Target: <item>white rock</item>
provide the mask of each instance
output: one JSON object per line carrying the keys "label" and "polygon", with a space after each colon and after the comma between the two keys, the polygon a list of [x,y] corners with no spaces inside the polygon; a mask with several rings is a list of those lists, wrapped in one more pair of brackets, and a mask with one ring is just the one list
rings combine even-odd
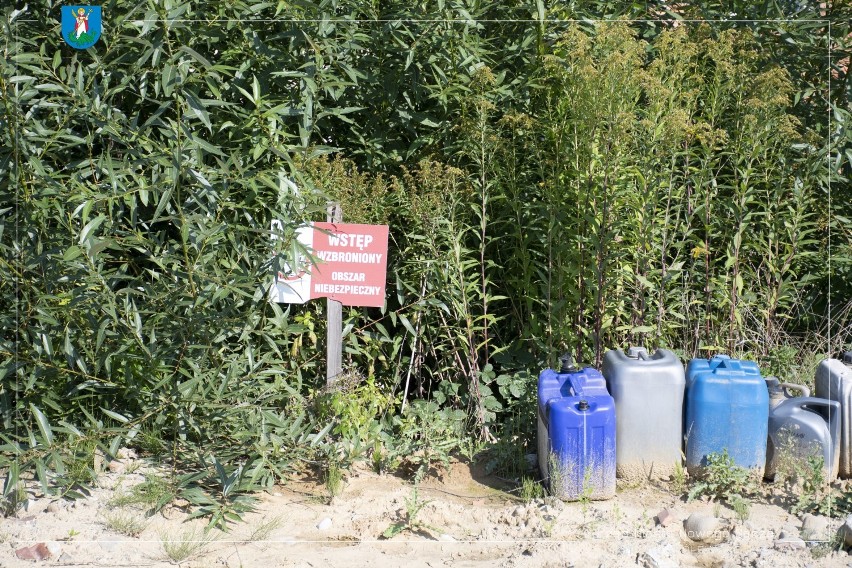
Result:
{"label": "white rock", "polygon": [[64,507],[64,502],[60,500],[61,501],[53,501],[46,507],[46,511],[54,514],[60,512]]}
{"label": "white rock", "polygon": [[121,448],[116,452],[116,457],[123,459],[135,459],[138,457],[136,451],[130,448]]}
{"label": "white rock", "polygon": [[788,536],[790,537],[781,538],[775,541],[774,546],[777,550],[783,551],[792,550],[803,549],[807,547],[805,541],[800,538],[792,536]]}
{"label": "white rock", "polygon": [[684,522],[684,528],[688,537],[694,541],[706,541],[718,536],[717,532],[720,528],[720,524],[717,518],[704,514],[695,512],[691,514]]}
{"label": "white rock", "polygon": [[678,563],[671,559],[668,553],[668,547],[657,547],[648,550],[640,556],[640,564],[646,568],[678,568]]}
{"label": "white rock", "polygon": [[319,530],[325,530],[329,529],[332,525],[332,521],[331,518],[325,518],[319,522],[315,527]]}
{"label": "white rock", "polygon": [[61,544],[55,541],[49,541],[45,543],[45,544],[49,552],[51,553],[52,557],[59,557],[62,552],[62,548]]}
{"label": "white rock", "polygon": [[456,541],[456,539],[452,536],[448,534],[444,533],[440,535],[440,539],[444,541]]}
{"label": "white rock", "polygon": [[807,540],[825,540],[827,536],[828,520],[826,517],[808,514],[806,514],[802,519],[803,522],[801,530],[802,537]]}

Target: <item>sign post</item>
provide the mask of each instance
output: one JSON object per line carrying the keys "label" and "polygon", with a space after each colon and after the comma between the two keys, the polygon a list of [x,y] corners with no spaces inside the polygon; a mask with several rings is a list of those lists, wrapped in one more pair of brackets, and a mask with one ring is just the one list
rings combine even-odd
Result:
{"label": "sign post", "polygon": [[[342,211],[338,203],[329,203],[327,210],[327,222],[318,222],[297,228],[296,243],[292,243],[291,258],[276,272],[273,284],[269,290],[269,301],[277,303],[304,303],[312,299],[327,298],[327,384],[331,386],[342,372],[342,305],[357,306],[384,307],[385,297],[389,229],[388,225],[342,224]],[[280,221],[273,219],[271,229],[274,244],[277,240],[276,235],[283,228]]]}
{"label": "sign post", "polygon": [[[334,384],[342,370],[342,303],[330,297],[327,300],[327,385],[330,386]],[[327,221],[333,224],[342,223],[342,210],[338,202],[330,202],[327,208]]]}

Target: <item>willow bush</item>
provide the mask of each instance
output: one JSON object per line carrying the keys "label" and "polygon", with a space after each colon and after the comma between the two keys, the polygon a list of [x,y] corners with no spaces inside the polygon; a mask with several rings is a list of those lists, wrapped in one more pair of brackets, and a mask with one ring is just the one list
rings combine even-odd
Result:
{"label": "willow bush", "polygon": [[[715,351],[751,356],[782,372],[800,352],[824,345],[801,338],[833,336],[832,349],[848,343],[850,276],[849,183],[848,73],[838,62],[849,53],[846,12],[832,6],[833,37],[811,11],[798,14],[805,22],[758,22],[748,27],[676,22],[682,15],[608,2],[548,7],[545,3],[407,2],[368,3],[328,0],[312,4],[116,0],[104,7],[105,32],[96,46],[80,53],[63,44],[57,30],[58,1],[4,11],[0,164],[0,374],[1,456],[6,504],[13,503],[21,479],[37,478],[45,491],[74,492],[93,477],[93,456],[132,443],[170,462],[174,484],[217,522],[243,510],[242,491],[272,483],[304,463],[351,459],[373,449],[374,456],[435,455],[429,444],[502,436],[521,448],[530,439],[535,375],[563,349],[594,365],[606,349],[638,343],[675,348],[684,358]],[[264,298],[270,275],[300,253],[293,234],[303,222],[323,219],[329,198],[343,203],[345,221],[391,225],[386,307],[345,311],[346,366],[354,384],[324,390],[324,305],[272,306]],[[831,41],[836,57],[832,70],[821,53]],[[621,14],[645,21],[593,22]],[[716,18],[722,9],[708,4],[699,16]]]}
{"label": "willow bush", "polygon": [[[187,498],[221,484],[239,488],[269,485],[291,470],[296,459],[309,455],[327,430],[308,421],[303,383],[319,366],[315,351],[297,347],[312,331],[302,315],[267,304],[266,295],[270,272],[291,257],[294,228],[323,211],[294,190],[288,165],[289,142],[305,122],[289,125],[290,110],[280,99],[268,106],[258,75],[243,77],[244,56],[226,51],[213,63],[212,34],[197,35],[182,18],[191,14],[188,3],[166,10],[152,4],[150,12],[116,22],[102,49],[79,53],[65,46],[37,19],[7,25],[3,78],[4,107],[3,210],[3,461],[6,496],[16,489],[18,470],[35,472],[45,492],[69,492],[92,477],[95,451],[113,456],[122,443],[135,443],[171,462],[177,475],[188,463],[203,474],[184,479]],[[281,220],[279,256],[272,247],[271,219]]]}

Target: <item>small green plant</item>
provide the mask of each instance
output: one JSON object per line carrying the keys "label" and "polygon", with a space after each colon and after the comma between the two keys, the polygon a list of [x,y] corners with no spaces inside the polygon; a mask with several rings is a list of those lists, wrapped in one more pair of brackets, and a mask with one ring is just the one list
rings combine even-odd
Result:
{"label": "small green plant", "polygon": [[789,494],[793,495],[796,501],[790,511],[795,514],[809,512],[828,515],[844,512],[843,499],[825,480],[823,456],[819,452],[820,448],[816,445],[804,454],[791,433],[782,431],[779,439],[776,479],[780,478]]}
{"label": "small green plant", "polygon": [[165,554],[169,560],[176,563],[180,563],[198,555],[208,546],[217,539],[209,530],[202,530],[194,527],[178,534],[161,533],[160,538],[162,547]]}
{"label": "small green plant", "polygon": [[611,513],[611,521],[613,525],[618,525],[622,519],[624,513],[622,512],[618,502],[614,502]]}
{"label": "small green plant", "polygon": [[451,453],[458,448],[463,434],[464,412],[451,409],[442,409],[433,401],[415,400],[406,408],[402,415],[393,417],[395,439],[385,446],[391,449],[393,456],[404,468],[413,472],[414,484],[418,483],[436,466],[449,467]]}
{"label": "small green plant", "polygon": [[541,484],[529,477],[523,477],[521,482],[520,493],[521,498],[525,503],[529,503],[536,499],[544,498],[545,492]]}
{"label": "small green plant", "polygon": [[643,509],[641,517],[635,521],[632,530],[632,537],[644,539],[647,537],[649,528],[652,526],[651,520],[648,514],[647,510]]}
{"label": "small green plant", "polygon": [[153,474],[147,474],[143,482],[132,487],[129,491],[116,493],[108,502],[109,506],[118,508],[130,506],[138,506],[146,509],[146,515],[151,516],[176,499],[177,495],[174,487],[168,480]]}
{"label": "small green plant", "polygon": [[548,476],[547,483],[549,495],[558,496],[563,493],[565,489],[564,485],[565,481],[564,477],[564,473],[567,469],[555,453],[551,453],[548,458]]}
{"label": "small green plant", "polygon": [[738,495],[731,495],[730,503],[735,513],[737,518],[741,523],[746,521],[750,516],[750,502],[746,499]]}
{"label": "small green plant", "polygon": [[753,473],[747,469],[736,465],[725,448],[722,453],[712,453],[707,456],[707,465],[705,469],[703,478],[695,484],[689,492],[688,497],[688,502],[700,496],[708,496],[712,499],[718,499],[730,503],[732,499],[744,497],[755,492],[756,488]]}
{"label": "small green plant", "polygon": [[510,433],[508,436],[499,438],[488,450],[486,461],[486,471],[489,473],[494,473],[510,479],[518,479],[523,477],[530,468],[524,454],[524,446],[517,436]]}
{"label": "small green plant", "polygon": [[417,486],[415,485],[410,496],[405,500],[406,510],[406,518],[398,522],[391,524],[382,534],[383,538],[390,539],[406,530],[412,533],[422,533],[426,531],[441,532],[441,529],[421,522],[418,517],[423,508],[432,501],[421,501],[419,497],[419,492]]}
{"label": "small green plant", "polygon": [[686,471],[681,460],[675,461],[673,473],[671,479],[671,490],[677,495],[682,495],[686,489]]}
{"label": "small green plant", "polygon": [[366,378],[357,372],[349,369],[340,376],[332,387],[327,387],[315,396],[314,405],[319,423],[333,421],[331,432],[336,438],[358,447],[375,441],[383,425],[384,417],[395,402],[394,398],[380,387],[372,376]]}
{"label": "small green plant", "polygon": [[374,443],[371,455],[372,468],[374,472],[380,474],[384,472],[386,467],[386,457],[381,442],[377,439]]}
{"label": "small green plant", "polygon": [[594,488],[591,482],[591,468],[587,467],[584,473],[582,488],[579,497],[579,501],[581,505],[581,509],[583,516],[583,522],[586,523],[586,519],[589,507],[594,490]]}
{"label": "small green plant", "polygon": [[793,509],[794,513],[809,511],[825,515],[830,513],[833,507],[836,496],[833,490],[825,481],[824,468],[824,458],[820,455],[811,455],[804,462],[800,478],[801,490],[797,503]]}
{"label": "small green plant", "polygon": [[487,446],[486,442],[481,441],[474,437],[470,436],[462,436],[459,441],[459,444],[457,450],[460,457],[471,463],[484,451]]}
{"label": "small green plant", "polygon": [[135,439],[135,447],[143,454],[151,456],[161,456],[165,447],[165,443],[160,433],[153,429],[143,427],[139,432]]}
{"label": "small green plant", "polygon": [[814,559],[820,559],[835,551],[843,550],[844,544],[844,537],[836,532],[831,534],[828,540],[823,542],[817,542],[811,549],[811,554]]}
{"label": "small green plant", "polygon": [[28,496],[25,485],[22,481],[18,481],[14,482],[11,470],[16,469],[13,465],[6,477],[2,495],[0,495],[0,516],[5,517],[14,515],[18,510],[27,506],[28,502]]}
{"label": "small green plant", "polygon": [[94,468],[94,458],[97,447],[95,441],[85,438],[75,439],[73,443],[69,444],[65,465],[66,471],[63,485],[69,489],[65,490],[71,492],[74,488],[89,486],[97,479],[98,474]]}
{"label": "small green plant", "polygon": [[[188,518],[209,517],[208,528],[216,527],[227,531],[228,522],[241,522],[243,514],[254,511],[256,499],[249,493],[257,488],[253,481],[246,477],[243,464],[229,470],[214,456],[213,463],[216,473],[215,477],[208,476],[206,472],[179,477],[180,486],[179,495],[188,500],[194,509]],[[202,485],[201,480],[207,481]]]}
{"label": "small green plant", "polygon": [[343,483],[343,477],[342,470],[339,463],[335,459],[330,459],[327,464],[324,474],[324,481],[328,496],[329,505],[342,491]]}
{"label": "small green plant", "polygon": [[271,533],[281,526],[283,520],[281,516],[275,516],[268,520],[264,519],[260,524],[251,531],[248,540],[254,542],[264,541],[268,539]]}
{"label": "small green plant", "polygon": [[107,511],[103,513],[103,522],[106,528],[113,532],[121,534],[126,536],[135,537],[144,531],[148,524],[146,520],[130,512],[119,510]]}

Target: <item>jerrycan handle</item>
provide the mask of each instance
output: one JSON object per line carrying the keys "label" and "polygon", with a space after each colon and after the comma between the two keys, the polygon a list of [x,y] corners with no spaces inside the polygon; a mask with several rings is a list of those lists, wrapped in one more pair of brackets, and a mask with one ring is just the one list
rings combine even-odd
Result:
{"label": "jerrycan handle", "polygon": [[717,356],[720,360],[718,367],[735,371],[741,371],[742,367],[740,361],[732,359],[726,356]]}
{"label": "jerrycan handle", "polygon": [[[792,390],[796,390],[800,392],[800,396],[805,398],[810,397],[811,392],[808,386],[791,383],[780,383],[778,386],[786,391]],[[785,393],[788,397],[793,398],[787,393]]]}
{"label": "jerrycan handle", "polygon": [[568,378],[571,385],[571,388],[575,396],[584,396],[583,389],[583,383],[575,373],[579,368],[571,354],[567,353],[560,357],[561,366],[560,370],[560,374],[570,374],[573,376]]}
{"label": "jerrycan handle", "polygon": [[815,411],[820,414],[819,410],[824,410],[826,414],[822,418],[827,419],[828,423],[829,431],[835,451],[839,448],[841,435],[840,428],[840,402],[819,398],[803,398],[794,399],[800,408],[806,410]]}
{"label": "jerrycan handle", "polygon": [[648,360],[648,354],[647,350],[643,347],[632,346],[627,349],[627,357],[632,358],[630,359]]}

